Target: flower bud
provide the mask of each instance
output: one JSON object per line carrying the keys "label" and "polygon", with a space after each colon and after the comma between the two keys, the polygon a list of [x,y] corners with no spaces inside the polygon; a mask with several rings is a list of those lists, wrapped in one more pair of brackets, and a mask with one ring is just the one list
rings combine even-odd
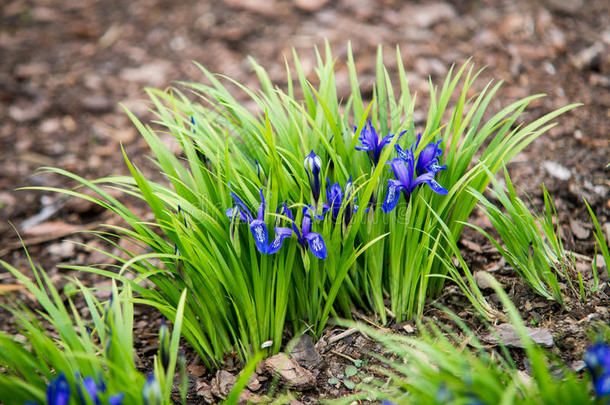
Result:
{"label": "flower bud", "polygon": [[307,155],[304,161],[304,164],[310,185],[314,201],[317,205],[318,200],[319,202],[321,183],[320,178],[321,164],[321,160],[319,156],[315,154],[313,150]]}

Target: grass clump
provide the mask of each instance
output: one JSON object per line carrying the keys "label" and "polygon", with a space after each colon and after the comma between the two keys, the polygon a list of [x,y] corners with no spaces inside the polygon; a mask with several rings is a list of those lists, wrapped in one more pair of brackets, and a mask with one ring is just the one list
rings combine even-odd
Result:
{"label": "grass clump", "polygon": [[[149,145],[156,164],[167,182],[151,181],[123,154],[132,176],[116,176],[90,181],[59,169],[49,169],[69,177],[97,193],[94,198],[77,190],[45,188],[91,200],[120,215],[128,225],[114,228],[114,234],[145,246],[152,252],[122,261],[120,272],[98,269],[94,271],[130,284],[141,302],[154,306],[173,320],[182,290],[186,290],[183,334],[210,368],[218,366],[225,354],[237,351],[245,361],[259,351],[278,352],[287,323],[296,332],[307,330],[318,336],[332,316],[349,316],[353,306],[375,313],[382,324],[391,316],[398,322],[421,314],[427,299],[438,295],[451,268],[451,258],[464,224],[478,199],[468,190],[483,192],[489,181],[487,170],[493,173],[553,125],[552,120],[576,105],[567,106],[527,123],[520,122],[521,114],[538,95],[514,102],[486,119],[488,106],[501,85],[491,83],[473,96],[472,86],[478,74],[469,63],[450,71],[439,89],[431,84],[427,120],[424,128],[416,128],[413,117],[417,97],[410,91],[401,57],[397,49],[397,93],[378,50],[375,87],[371,102],[363,100],[351,50],[347,62],[352,93],[344,103],[337,97],[335,62],[327,45],[323,55],[317,52],[317,85],[308,81],[294,53],[294,73],[287,64],[287,91],[275,88],[263,68],[252,62],[262,88],[256,92],[226,77],[217,76],[199,66],[208,83],[180,83],[197,101],[177,89],[147,90],[157,118],[153,127],[140,122],[131,112],[127,113]],[[146,201],[155,219],[148,223],[105,190],[106,185]],[[182,147],[182,156],[175,156],[161,140],[160,133],[172,135]],[[235,98],[228,85],[242,92],[256,105],[253,112]],[[481,297],[471,275],[461,287]],[[127,270],[137,274],[136,282],[122,276]],[[155,288],[143,288],[138,282],[147,279]]]}
{"label": "grass clump", "polygon": [[[77,404],[81,405],[96,404],[118,405],[123,404],[172,404],[170,398],[178,356],[178,345],[184,305],[184,297],[179,303],[174,329],[170,336],[166,326],[162,327],[159,357],[154,360],[154,369],[147,377],[137,369],[134,363],[133,334],[133,303],[132,290],[128,284],[120,292],[113,282],[111,299],[105,304],[99,301],[92,292],[75,279],[65,288],[73,293],[81,292],[91,319],[85,321],[77,309],[72,298],[67,298],[67,306],[45,272],[31,265],[36,281],[31,281],[28,277],[7,263],[0,261],[1,265],[20,281],[41,306],[38,318],[23,306],[5,306],[15,317],[19,334],[13,335],[0,331],[0,401],[6,405],[17,404]],[[183,389],[183,403],[186,394]]]}
{"label": "grass clump", "polygon": [[517,196],[512,182],[506,169],[503,176],[506,183],[506,192],[498,181],[490,175],[490,179],[494,186],[492,193],[493,197],[498,200],[501,206],[496,205],[480,193],[474,190],[470,191],[480,203],[484,213],[490,220],[495,230],[499,234],[501,242],[497,240],[488,232],[477,226],[468,224],[486,236],[507,262],[536,293],[550,300],[564,304],[560,282],[563,278],[575,292],[571,274],[575,271],[574,261],[565,250],[561,238],[560,227],[555,206],[547,190],[543,186],[543,194],[545,209],[545,213],[533,214],[524,201]]}
{"label": "grass clump", "polygon": [[500,342],[498,348],[494,350],[479,340],[474,331],[470,330],[457,316],[447,313],[455,322],[457,333],[447,326],[441,328],[433,323],[419,324],[420,336],[414,337],[383,333],[370,327],[360,326],[361,331],[382,343],[386,349],[384,356],[375,356],[384,364],[375,371],[386,377],[383,381],[378,379],[371,383],[357,387],[361,392],[353,396],[340,399],[336,403],[348,403],[356,399],[381,400],[384,405],[399,404],[524,404],[605,404],[610,393],[610,347],[607,341],[599,340],[587,350],[585,357],[588,372],[581,376],[567,367],[532,341],[517,310],[496,281],[492,279],[495,290],[506,309],[511,322],[525,348],[527,370],[523,371],[521,363],[511,357],[511,351]]}

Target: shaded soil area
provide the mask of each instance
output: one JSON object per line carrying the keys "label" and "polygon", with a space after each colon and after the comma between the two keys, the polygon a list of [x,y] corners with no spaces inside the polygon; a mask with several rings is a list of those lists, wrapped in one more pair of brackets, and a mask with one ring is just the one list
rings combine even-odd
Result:
{"label": "shaded soil area", "polygon": [[[605,0],[539,1],[463,0],[452,2],[382,0],[242,0],[200,1],[136,0],[129,2],[106,0],[7,0],[0,9],[0,258],[26,272],[28,264],[13,226],[23,235],[34,261],[44,267],[58,285],[65,283],[64,276],[73,273],[57,268],[57,264],[82,264],[103,262],[105,257],[63,239],[101,246],[89,236],[71,233],[114,220],[91,204],[60,198],[54,193],[15,189],[30,186],[71,187],[66,179],[35,172],[40,166],[57,166],[89,178],[127,172],[120,153],[120,144],[150,176],[156,176],[153,166],[146,164],[148,149],[118,104],[124,105],[144,121],[152,119],[143,86],[164,88],[179,80],[204,80],[194,61],[256,89],[258,83],[246,56],[255,57],[279,86],[285,85],[284,58],[291,59],[291,47],[297,50],[306,75],[314,81],[315,54],[312,48],[328,39],[337,61],[338,95],[346,99],[350,88],[345,62],[348,40],[351,44],[364,93],[371,95],[377,44],[386,46],[385,63],[394,66],[394,47],[399,44],[412,88],[421,96],[415,112],[416,127],[424,127],[428,76],[438,85],[452,64],[460,64],[471,58],[476,67],[486,67],[476,84],[480,90],[491,79],[505,81],[491,108],[495,111],[518,99],[534,93],[545,93],[549,96],[534,102],[524,118],[529,120],[574,101],[584,105],[558,119],[559,124],[516,157],[509,168],[520,193],[530,195],[533,208],[542,208],[541,184],[545,184],[557,206],[566,248],[576,253],[576,268],[590,281],[594,246],[592,226],[582,197],[588,200],[610,240],[610,138],[607,130],[610,119],[610,4]],[[460,246],[472,270],[494,272],[529,324],[548,328],[555,339],[552,350],[570,366],[582,358],[590,324],[609,321],[608,270],[598,259],[601,287],[584,305],[571,294],[566,309],[535,296],[483,237],[467,229]],[[313,369],[318,384],[298,397],[301,402],[315,403],[320,397],[336,397],[352,391],[343,384],[328,384],[367,349],[380,350],[358,333],[334,340],[341,328],[330,328],[317,346],[325,361]],[[144,368],[155,349],[159,318],[140,308],[138,313],[136,346]],[[476,330],[482,330],[469,304],[456,287],[448,284],[439,301],[457,313]],[[212,378],[189,353],[193,403],[216,399],[207,388]],[[109,281],[79,274],[88,285],[107,286]],[[447,322],[445,315],[431,306],[425,317]],[[489,221],[475,210],[472,221],[490,230]],[[414,333],[413,323],[389,326],[404,333]],[[15,283],[8,273],[0,269],[0,286]],[[138,202],[128,201],[134,208],[146,212]],[[226,366],[233,373],[240,366]],[[491,302],[498,302],[487,290]]]}

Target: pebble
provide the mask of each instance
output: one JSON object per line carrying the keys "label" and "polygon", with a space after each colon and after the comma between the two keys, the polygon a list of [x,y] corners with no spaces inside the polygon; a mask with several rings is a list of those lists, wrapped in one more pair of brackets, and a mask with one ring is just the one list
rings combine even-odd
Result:
{"label": "pebble", "polygon": [[97,113],[103,112],[107,112],[112,110],[114,104],[108,97],[98,94],[92,94],[86,96],[81,99],[82,107],[87,111]]}
{"label": "pebble", "polygon": [[438,23],[456,18],[457,14],[453,6],[449,3],[437,2],[438,3],[433,3],[418,5],[408,5],[403,8],[400,13],[403,17],[403,21],[409,21],[409,23],[419,27],[426,28]]}
{"label": "pebble", "polygon": [[53,244],[49,246],[48,250],[51,255],[62,259],[66,259],[74,256],[75,252],[75,246],[73,242],[67,241],[60,242],[62,243]]}
{"label": "pebble", "polygon": [[474,279],[479,289],[483,290],[488,289],[492,289],[492,285],[490,281],[490,277],[487,271],[476,271],[474,274]]}
{"label": "pebble", "polygon": [[319,10],[321,8],[327,4],[329,0],[294,0],[294,3],[296,7],[305,11],[312,12]]}
{"label": "pebble", "polygon": [[584,0],[569,0],[571,1],[563,0],[545,0],[549,7],[555,11],[567,14],[573,14],[577,12],[581,9],[584,4]]}
{"label": "pebble", "polygon": [[570,227],[572,232],[577,239],[586,239],[588,238],[590,234],[590,230],[585,227],[581,222],[575,219],[571,218],[569,220]]}
{"label": "pebble", "polygon": [[559,179],[565,181],[571,178],[571,174],[570,170],[558,163],[551,161],[543,161],[542,166],[551,176]]}
{"label": "pebble", "polygon": [[599,42],[595,42],[594,44],[582,50],[575,55],[571,58],[571,62],[573,66],[580,70],[594,70],[601,62],[601,56],[604,51],[604,46]]}
{"label": "pebble", "polygon": [[120,78],[128,82],[134,82],[159,87],[167,84],[167,77],[170,71],[172,71],[172,66],[168,61],[162,60],[156,60],[158,61],[151,62],[135,68],[124,68],[120,73]]}

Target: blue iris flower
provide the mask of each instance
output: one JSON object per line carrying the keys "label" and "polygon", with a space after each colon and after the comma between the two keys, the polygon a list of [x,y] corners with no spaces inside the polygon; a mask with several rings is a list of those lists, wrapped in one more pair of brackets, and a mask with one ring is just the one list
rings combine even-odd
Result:
{"label": "blue iris flower", "polygon": [[226,215],[231,218],[239,216],[240,220],[248,223],[258,251],[264,254],[275,254],[280,248],[284,239],[290,236],[291,232],[287,233],[282,228],[276,227],[275,230],[276,235],[274,240],[269,244],[269,240],[267,227],[264,221],[265,209],[266,204],[262,188],[259,192],[261,200],[258,211],[258,216],[254,218],[245,204],[234,192],[230,193],[237,205],[226,210]]}
{"label": "blue iris flower", "polygon": [[389,179],[387,191],[385,200],[382,205],[382,210],[387,213],[393,210],[396,206],[400,197],[400,191],[404,194],[407,201],[409,201],[410,196],[417,186],[421,184],[428,184],[431,189],[435,192],[442,195],[448,194],[447,190],[434,180],[435,172],[427,172],[416,177],[414,176],[415,166],[412,150],[407,150],[405,154],[406,159],[400,158],[396,158],[389,162],[396,179]]}
{"label": "blue iris flower", "polygon": [[[300,231],[289,208],[284,203],[283,206],[285,216],[289,218],[292,223],[292,229],[277,227],[276,232],[286,236],[291,236],[293,232],[297,235],[297,240],[302,247],[309,247],[309,248],[314,256],[322,260],[326,258],[327,254],[327,250],[326,245],[322,237],[319,233],[311,232],[312,218],[311,212],[314,211],[310,205],[303,208],[303,216],[300,229]],[[314,218],[319,220],[324,218],[321,216],[314,215]]]}
{"label": "blue iris flower", "polygon": [[319,201],[321,184],[320,176],[321,168],[321,160],[319,156],[315,154],[313,150],[305,157],[304,164],[308,178],[313,197],[313,199],[316,204]]}
{"label": "blue iris flower", "polygon": [[584,359],[587,367],[591,375],[596,394],[600,397],[610,395],[610,346],[605,343],[598,343],[588,349]]}
{"label": "blue iris flower", "polygon": [[[443,139],[439,139],[436,143],[432,142],[422,149],[418,156],[416,166],[416,172],[418,176],[423,174],[426,172],[431,172],[436,173],[442,170],[446,169],[446,165],[440,165],[438,158],[442,155],[443,151],[439,146]],[[421,133],[418,133],[415,145],[409,150],[403,150],[398,144],[395,148],[398,154],[403,160],[407,161],[413,153],[413,150],[417,150],[421,139]]]}
{"label": "blue iris flower", "polygon": [[[361,145],[357,145],[354,149],[368,152],[371,162],[376,166],[379,161],[381,153],[384,147],[391,142],[394,135],[389,133],[384,137],[380,139],[370,119],[369,119],[367,124],[363,127],[359,138]],[[399,139],[407,131],[403,131],[398,135]],[[356,127],[354,131],[358,131]]]}
{"label": "blue iris flower", "polygon": [[68,405],[70,398],[70,387],[65,375],[62,371],[58,377],[50,381],[46,393],[47,405]]}
{"label": "blue iris flower", "polygon": [[[339,212],[344,200],[349,201],[353,187],[352,177],[351,176],[345,185],[345,194],[339,183],[335,183],[330,187],[330,182],[327,177],[327,188],[326,192],[327,198],[327,202],[323,204],[322,214],[325,214],[330,211],[332,216],[333,223],[335,222],[339,214]],[[353,214],[357,209],[357,205],[354,205],[353,202],[349,202],[345,209],[344,214],[344,219],[345,225],[349,224]]]}

